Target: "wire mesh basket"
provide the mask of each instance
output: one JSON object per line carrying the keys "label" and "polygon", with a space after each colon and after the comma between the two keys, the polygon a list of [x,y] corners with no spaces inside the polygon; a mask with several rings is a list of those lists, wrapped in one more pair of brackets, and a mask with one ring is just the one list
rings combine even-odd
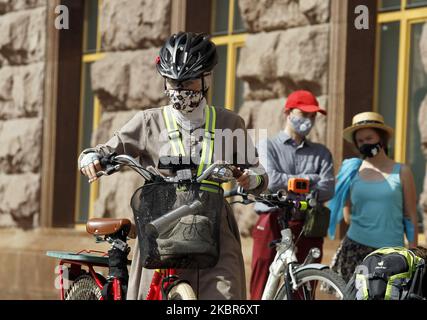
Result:
{"label": "wire mesh basket", "polygon": [[145,185],[137,189],[131,199],[131,205],[134,215],[140,249],[141,260],[144,267],[150,269],[164,269],[168,268],[181,269],[201,269],[215,266],[219,257],[219,239],[221,212],[223,205],[223,189],[215,185],[200,183],[181,184],[169,182],[162,182]]}

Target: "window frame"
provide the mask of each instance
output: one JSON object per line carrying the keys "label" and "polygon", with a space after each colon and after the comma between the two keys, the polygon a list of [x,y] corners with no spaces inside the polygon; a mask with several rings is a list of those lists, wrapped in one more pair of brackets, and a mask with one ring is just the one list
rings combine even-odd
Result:
{"label": "window frame", "polygon": [[411,35],[412,25],[421,22],[427,22],[427,6],[421,7],[420,6],[407,8],[407,0],[402,0],[400,10],[389,12],[378,12],[377,19],[376,51],[374,101],[374,111],[379,111],[379,104],[378,106],[379,95],[378,91],[379,83],[380,36],[381,28],[382,23],[400,22],[400,32],[399,37],[397,87],[396,112],[395,147],[394,159],[399,162],[406,163],[407,155],[407,148],[406,144],[407,138],[407,130],[406,126],[408,119],[409,104],[408,103],[410,85],[409,83],[411,44]]}
{"label": "window frame", "polygon": [[[244,47],[247,37],[247,31],[243,32],[233,33],[234,23],[234,16],[237,0],[229,0],[228,17],[228,28],[227,33],[223,34],[223,33],[216,35],[213,33],[215,21],[216,10],[215,1],[212,2],[211,28],[213,36],[212,37],[212,41],[218,46],[227,46],[226,69],[226,88],[224,106],[228,109],[233,111],[236,109],[235,102],[236,75],[237,63],[237,53],[239,48]],[[211,89],[209,95],[209,101],[212,102],[212,88]],[[214,83],[212,85],[213,88]]]}
{"label": "window frame", "polygon": [[[85,45],[87,41],[88,33],[88,15],[84,12],[83,35],[83,46],[81,70],[80,95],[80,100],[79,135],[77,155],[82,151],[83,136],[84,104],[85,82],[91,79],[86,79],[85,72],[85,67],[89,64],[100,60],[104,58],[105,54],[102,50],[101,34],[100,29],[100,19],[103,0],[98,0],[97,29],[97,37],[96,50],[93,52],[85,52]],[[80,192],[81,194],[81,179],[86,179],[79,173],[77,173],[76,180],[76,193],[74,219],[76,229],[84,229],[86,224],[80,220],[81,215],[80,211],[81,203]],[[99,196],[99,180],[98,180],[90,184],[90,188],[88,220],[94,217],[94,205]],[[102,107],[98,97],[94,94],[93,101],[93,111],[92,132],[96,131],[100,122],[102,111]]]}

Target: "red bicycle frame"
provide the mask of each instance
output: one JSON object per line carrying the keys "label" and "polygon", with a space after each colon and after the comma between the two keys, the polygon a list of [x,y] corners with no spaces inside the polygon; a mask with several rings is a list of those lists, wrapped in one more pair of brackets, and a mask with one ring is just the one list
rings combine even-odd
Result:
{"label": "red bicycle frame", "polygon": [[[87,267],[89,273],[101,291],[103,290],[104,284],[95,271],[93,267],[108,267],[108,265],[91,262],[66,259],[61,259],[59,263],[60,268],[59,273],[60,299],[65,300],[64,275],[64,264],[70,264],[70,273],[77,275],[81,273],[82,266]],[[152,280],[145,300],[163,300],[162,287],[163,280],[166,278],[172,277],[176,275],[176,269],[166,269],[162,270],[158,269],[154,271]],[[113,300],[122,300],[123,298],[121,283],[120,279],[114,277],[112,285],[112,294]],[[91,250],[84,250],[77,253],[77,254],[84,253],[100,253],[106,256],[107,254],[103,252]],[[164,291],[174,281],[169,280],[164,283]],[[99,299],[104,301],[104,296]]]}
{"label": "red bicycle frame", "polygon": [[[172,277],[176,275],[176,270],[174,269],[166,269],[164,270],[160,269],[156,269],[153,274],[152,281],[150,285],[149,290],[146,297],[146,300],[163,300],[162,290],[162,283],[165,278],[167,278]],[[164,288],[163,289],[166,290],[168,285],[170,285],[170,280],[164,284]]]}

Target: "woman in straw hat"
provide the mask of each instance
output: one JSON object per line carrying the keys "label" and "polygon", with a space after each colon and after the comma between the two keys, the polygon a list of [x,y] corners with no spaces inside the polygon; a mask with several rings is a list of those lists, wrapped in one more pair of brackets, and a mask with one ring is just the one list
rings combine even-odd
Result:
{"label": "woman in straw hat", "polygon": [[404,246],[404,232],[412,248],[417,245],[417,230],[416,197],[414,179],[410,168],[404,164],[395,162],[388,155],[388,143],[393,135],[393,129],[385,124],[382,116],[374,112],[364,112],[354,116],[351,126],[344,130],[344,139],[354,144],[361,154],[362,159],[356,158],[344,160],[337,178],[335,197],[330,201],[331,219],[329,230],[329,237],[334,238],[336,224],[344,218],[345,222],[350,225],[349,230],[335,256],[332,263],[332,268],[343,276],[344,280],[349,280],[355,268],[363,259],[368,254],[378,248],[394,246]]}

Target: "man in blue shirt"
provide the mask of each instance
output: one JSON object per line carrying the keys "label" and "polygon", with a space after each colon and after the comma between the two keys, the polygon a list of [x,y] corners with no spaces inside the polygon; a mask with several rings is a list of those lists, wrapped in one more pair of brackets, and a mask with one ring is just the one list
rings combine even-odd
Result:
{"label": "man in blue shirt", "polygon": [[[286,126],[277,136],[262,143],[259,149],[261,162],[266,170],[269,177],[268,189],[272,192],[276,192],[281,189],[287,189],[289,178],[305,178],[310,180],[310,190],[318,190],[318,202],[325,202],[333,197],[335,184],[333,163],[330,151],[322,144],[310,142],[306,137],[314,126],[317,113],[326,115],[326,111],[320,108],[318,102],[311,92],[300,90],[292,93],[288,98],[285,106]],[[261,299],[264,288],[268,278],[269,267],[273,260],[276,252],[275,248],[271,249],[269,245],[273,240],[280,239],[280,227],[277,220],[277,216],[270,208],[258,202],[254,208],[260,216],[252,234],[254,239],[251,282],[250,284],[251,300]],[[302,263],[311,248],[316,247],[322,251],[323,238],[317,237],[308,238],[302,234],[297,244],[297,260]],[[295,214],[289,224],[295,240],[301,233],[304,223],[305,214]],[[317,262],[321,260],[321,255]]]}

